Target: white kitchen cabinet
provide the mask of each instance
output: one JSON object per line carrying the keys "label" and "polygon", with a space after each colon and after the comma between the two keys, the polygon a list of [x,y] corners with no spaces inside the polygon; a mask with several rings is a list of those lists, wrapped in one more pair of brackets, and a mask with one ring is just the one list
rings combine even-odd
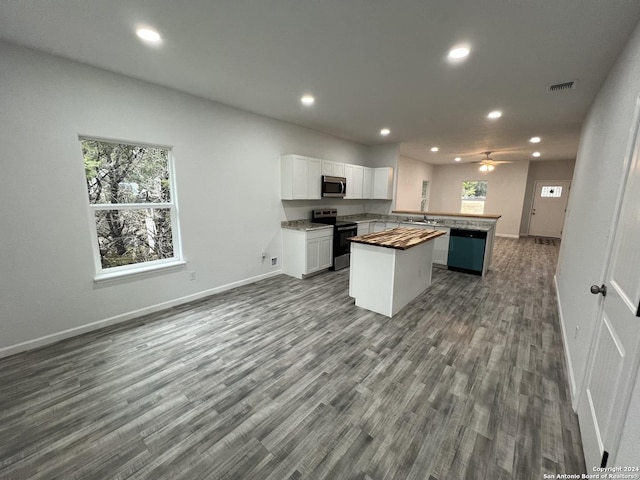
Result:
{"label": "white kitchen cabinet", "polygon": [[282,229],[283,245],[283,254],[282,269],[285,274],[301,279],[308,275],[327,269],[332,266],[333,260],[333,227],[307,231],[303,230]]}
{"label": "white kitchen cabinet", "polygon": [[433,263],[442,266],[447,266],[450,234],[450,228],[446,227],[437,226],[433,229],[440,231],[444,231],[447,233],[445,235],[438,237],[434,239],[434,246]]}
{"label": "white kitchen cabinet", "polygon": [[290,155],[285,155],[281,157],[281,199],[286,200],[296,200],[321,199],[321,160],[315,158],[292,154]]}
{"label": "white kitchen cabinet", "polygon": [[402,226],[432,230],[444,231],[447,233],[434,239],[433,264],[437,266],[447,266],[449,241],[450,235],[450,228],[441,226],[432,226],[416,224],[411,222],[402,222]]}
{"label": "white kitchen cabinet", "polygon": [[345,199],[359,199],[363,198],[363,167],[358,165],[345,164],[346,190]]}
{"label": "white kitchen cabinet", "polygon": [[372,199],[386,199],[391,200],[393,197],[393,168],[389,167],[379,167],[373,169],[373,178]]}
{"label": "white kitchen cabinet", "polygon": [[322,160],[322,166],[321,164],[322,171],[322,175],[325,175],[339,177],[345,177],[345,164],[341,162],[337,162],[328,160]]}
{"label": "white kitchen cabinet", "polygon": [[370,222],[358,222],[357,225],[357,235],[364,235],[370,233]]}
{"label": "white kitchen cabinet", "polygon": [[373,233],[382,231],[386,229],[386,222],[382,221],[375,221],[370,223],[370,232]]}
{"label": "white kitchen cabinet", "polygon": [[385,221],[385,229],[390,229],[397,228],[399,225],[399,223],[395,222],[391,222],[387,221],[386,223]]}
{"label": "white kitchen cabinet", "polygon": [[363,186],[362,199],[368,199],[372,198],[373,192],[373,168],[369,167],[363,167]]}

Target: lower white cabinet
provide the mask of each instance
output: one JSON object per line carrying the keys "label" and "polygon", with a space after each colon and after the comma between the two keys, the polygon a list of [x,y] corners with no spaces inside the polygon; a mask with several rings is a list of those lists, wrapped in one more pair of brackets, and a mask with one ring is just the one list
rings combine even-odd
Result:
{"label": "lower white cabinet", "polygon": [[305,276],[331,267],[333,262],[333,227],[329,227],[317,230],[300,230],[282,229],[283,245],[283,254],[282,269],[285,274],[301,279]]}
{"label": "lower white cabinet", "polygon": [[358,222],[357,225],[357,234],[358,236],[363,235],[370,233],[370,222]]}
{"label": "lower white cabinet", "polygon": [[433,262],[434,265],[447,267],[448,251],[450,235],[450,228],[441,226],[435,226],[417,225],[414,223],[409,222],[405,223],[403,222],[402,226],[432,230],[445,231],[446,234],[434,239]]}
{"label": "lower white cabinet", "polygon": [[373,233],[382,231],[386,229],[386,222],[382,221],[375,221],[370,223],[370,233]]}
{"label": "lower white cabinet", "polygon": [[433,263],[443,266],[446,266],[448,261],[448,253],[450,234],[450,228],[446,227],[441,227],[439,226],[434,229],[441,231],[446,231],[446,234],[435,239],[434,240],[434,244]]}

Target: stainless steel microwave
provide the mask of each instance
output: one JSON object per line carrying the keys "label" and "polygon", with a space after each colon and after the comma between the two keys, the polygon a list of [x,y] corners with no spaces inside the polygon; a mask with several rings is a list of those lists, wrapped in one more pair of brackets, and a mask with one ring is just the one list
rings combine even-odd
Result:
{"label": "stainless steel microwave", "polygon": [[344,198],[346,191],[346,177],[323,176],[322,177],[322,197],[331,197]]}

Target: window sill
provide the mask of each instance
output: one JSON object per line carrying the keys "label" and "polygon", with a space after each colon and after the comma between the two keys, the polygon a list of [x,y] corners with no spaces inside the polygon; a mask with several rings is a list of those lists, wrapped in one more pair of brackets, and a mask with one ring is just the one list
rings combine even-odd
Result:
{"label": "window sill", "polygon": [[173,261],[165,263],[147,266],[137,268],[123,271],[104,273],[94,276],[94,282],[99,284],[119,281],[117,280],[134,279],[140,277],[148,276],[163,270],[177,270],[187,265],[186,261]]}

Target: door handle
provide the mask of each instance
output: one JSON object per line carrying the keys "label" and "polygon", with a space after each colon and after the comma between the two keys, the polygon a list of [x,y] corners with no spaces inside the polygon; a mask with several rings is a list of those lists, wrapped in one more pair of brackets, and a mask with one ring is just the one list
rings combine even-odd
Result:
{"label": "door handle", "polygon": [[607,288],[605,284],[600,285],[602,286],[592,285],[590,288],[590,292],[593,294],[602,294],[603,297],[606,297],[607,292]]}

